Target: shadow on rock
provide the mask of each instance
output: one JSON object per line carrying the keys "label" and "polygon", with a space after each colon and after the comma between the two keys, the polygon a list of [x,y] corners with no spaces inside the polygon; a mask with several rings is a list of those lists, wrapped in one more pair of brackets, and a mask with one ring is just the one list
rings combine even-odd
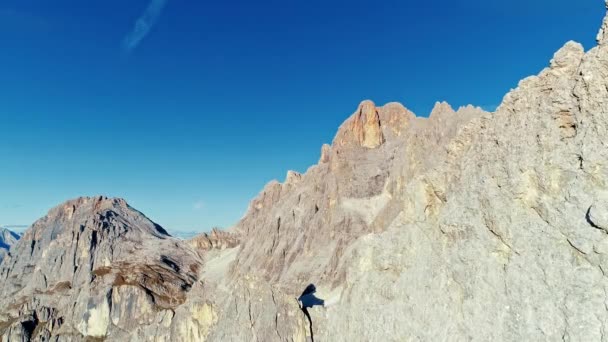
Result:
{"label": "shadow on rock", "polygon": [[310,315],[307,308],[311,308],[315,306],[325,306],[325,301],[315,296],[316,290],[316,286],[313,284],[309,284],[305,289],[298,299],[298,303],[301,309],[306,316],[309,322],[309,329],[312,342],[314,342],[313,323]]}

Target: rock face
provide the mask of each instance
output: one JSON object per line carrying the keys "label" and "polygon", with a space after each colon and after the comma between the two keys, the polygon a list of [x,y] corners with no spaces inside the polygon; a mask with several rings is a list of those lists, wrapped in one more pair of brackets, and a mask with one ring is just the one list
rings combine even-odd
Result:
{"label": "rock face", "polygon": [[[361,147],[369,149],[374,149],[382,145],[386,139],[386,131],[383,125],[388,124],[394,130],[393,134],[398,133],[403,129],[408,119],[414,117],[413,113],[409,112],[399,104],[389,104],[384,107],[378,108],[372,101],[366,100],[361,103],[355,112],[341,127],[333,144],[343,147]],[[324,153],[320,159],[324,160]]]}
{"label": "rock face", "polygon": [[600,44],[586,53],[578,43],[568,42],[539,75],[523,79],[493,114],[471,106],[456,109],[438,102],[428,119],[418,117],[396,102],[379,107],[366,100],[340,128],[332,145],[323,145],[319,162],[303,174],[289,172],[284,183],[270,182],[251,203],[244,218],[228,232],[215,231],[186,242],[169,237],[164,230],[118,199],[88,198],[67,202],[33,225],[0,266],[0,334],[6,340],[75,340],[304,341],[314,338],[320,341],[442,341],[446,340],[507,341],[604,341],[608,327],[607,295],[608,236],[608,50],[602,34],[598,39]]}
{"label": "rock face", "polygon": [[379,115],[374,103],[370,101],[364,101],[360,106],[352,122],[351,131],[356,138],[357,143],[361,146],[368,148],[375,148],[384,143],[384,137],[381,128]]}
{"label": "rock face", "polygon": [[209,233],[205,233],[197,236],[189,240],[189,244],[196,250],[201,251],[209,251],[215,249],[221,250],[234,248],[238,246],[239,242],[238,237],[234,234],[227,232],[215,228]]}
{"label": "rock face", "polygon": [[0,264],[3,259],[9,251],[12,246],[20,239],[20,235],[9,230],[5,228],[0,227]]}
{"label": "rock face", "polygon": [[149,324],[170,325],[175,309],[185,302],[187,294],[198,279],[198,273],[201,263],[199,257],[187,248],[182,248],[185,243],[169,237],[164,230],[130,207],[123,200],[99,197],[77,199],[52,209],[46,217],[34,223],[0,266],[0,287],[3,295],[0,299],[0,332],[11,341],[32,338],[47,340],[51,337],[64,336],[80,339],[103,338],[110,335],[116,338],[124,335],[123,329],[137,326],[144,330]]}

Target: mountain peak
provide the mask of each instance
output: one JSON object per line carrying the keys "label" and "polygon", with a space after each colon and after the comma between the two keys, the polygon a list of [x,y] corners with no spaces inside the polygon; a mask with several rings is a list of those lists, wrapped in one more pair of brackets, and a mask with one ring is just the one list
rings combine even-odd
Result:
{"label": "mountain peak", "polygon": [[323,145],[319,163],[302,175],[289,171],[283,184],[272,180],[252,202],[245,216],[229,231],[214,230],[187,241],[166,237],[161,228],[122,200],[100,196],[76,198],[51,210],[48,215],[34,224],[0,264],[0,335],[3,340],[177,340],[198,341],[253,340],[389,340],[551,340],[604,341],[608,318],[606,305],[608,257],[608,95],[608,33],[608,16],[598,36],[599,47],[585,53],[580,43],[568,42],[541,73],[521,81],[492,115],[473,105],[455,109],[446,102],[436,102],[429,119],[416,117],[402,105],[393,102],[380,107],[367,99],[341,126],[332,145]]}
{"label": "mountain peak", "polygon": [[432,117],[440,115],[452,115],[456,113],[451,105],[445,101],[441,102],[437,101],[439,102],[436,102],[429,116],[430,117]]}
{"label": "mountain peak", "polygon": [[287,185],[298,183],[301,180],[302,176],[303,175],[295,171],[289,170],[287,173],[286,178],[284,184]]}
{"label": "mountain peak", "polygon": [[[393,102],[378,108],[372,100],[364,100],[359,105],[356,110],[342,125],[339,129],[334,142],[334,146],[343,147],[362,147],[368,149],[376,149],[395,136],[399,135],[401,131],[415,115],[400,104]],[[328,161],[328,148],[324,147],[322,151],[322,161]]]}
{"label": "mountain peak", "polygon": [[[155,313],[174,309],[185,302],[187,293],[196,282],[201,261],[194,251],[184,242],[169,237],[165,230],[131,207],[123,199],[98,196],[94,197],[83,197],[68,201],[52,209],[47,216],[35,222],[19,242],[11,248],[10,253],[0,266],[0,287],[4,291],[0,302],[4,314],[31,325],[57,332],[69,313],[73,319],[69,324],[72,330],[87,338],[104,338],[113,324],[122,328],[133,324],[133,312],[155,318]],[[38,296],[36,301],[28,303],[20,302],[6,310],[6,303],[17,294],[31,298]],[[26,333],[19,324],[12,328],[17,335]],[[83,297],[79,295],[82,290],[88,295]],[[151,318],[144,319],[151,322]]]}
{"label": "mountain peak", "polygon": [[11,247],[20,239],[20,235],[5,228],[0,227],[0,264],[4,257],[8,252]]}
{"label": "mountain peak", "polygon": [[583,47],[579,42],[569,41],[561,48],[556,52],[550,62],[550,68],[554,70],[578,68],[579,65],[585,53]]}
{"label": "mountain peak", "polygon": [[352,122],[351,129],[354,134],[359,145],[363,147],[372,149],[384,144],[384,138],[380,123],[380,118],[375,103],[370,100],[364,100],[359,106]]}
{"label": "mountain peak", "polygon": [[71,219],[76,211],[81,210],[85,210],[100,211],[115,207],[128,208],[127,202],[121,198],[111,198],[104,196],[96,196],[92,197],[81,197],[69,200],[49,211],[49,215],[55,216],[60,215],[64,215],[69,219]]}
{"label": "mountain peak", "polygon": [[[131,235],[135,232],[152,235],[158,238],[163,238],[169,236],[165,229],[151,221],[141,213],[133,208],[122,198],[114,198],[103,196],[96,196],[94,197],[81,197],[67,201],[60,205],[50,210],[47,215],[33,224],[31,229],[24,233],[26,237],[32,236],[34,239],[38,239],[49,234],[55,235],[65,231],[77,231],[84,227],[102,231],[116,221],[127,222],[134,221],[143,223],[138,225],[118,225],[118,229],[125,232],[129,231]],[[94,223],[89,222],[91,218],[94,218]],[[47,231],[49,228],[52,232]]]}
{"label": "mountain peak", "polygon": [[370,100],[364,100],[359,105],[356,110],[342,125],[338,131],[335,141],[339,146],[344,147],[352,146],[355,147],[363,147],[371,149],[378,147],[385,141],[382,132],[378,112],[374,102]]}

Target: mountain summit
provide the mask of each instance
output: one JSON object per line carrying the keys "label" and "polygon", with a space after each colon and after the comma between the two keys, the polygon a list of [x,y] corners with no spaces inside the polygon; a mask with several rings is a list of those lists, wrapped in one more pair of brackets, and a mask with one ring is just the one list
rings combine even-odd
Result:
{"label": "mountain summit", "polygon": [[32,226],[0,266],[0,336],[8,340],[305,341],[443,341],[447,340],[514,341],[603,341],[608,330],[608,309],[606,305],[608,256],[608,47],[606,42],[606,19],[599,33],[597,46],[586,52],[580,44],[568,41],[538,75],[526,78],[507,94],[494,114],[469,106],[455,110],[446,103],[438,103],[429,118],[417,117],[398,103],[379,106],[365,100],[340,127],[332,144],[322,146],[320,161],[303,174],[289,172],[284,183],[271,181],[251,203],[244,217],[227,232],[216,231],[187,241],[175,239],[124,201],[102,197],[82,198],[62,204]]}
{"label": "mountain summit", "polygon": [[0,286],[2,292],[0,321],[13,322],[17,316],[20,323],[6,327],[4,333],[10,340],[37,339],[48,340],[53,336],[74,335],[89,338],[99,338],[107,335],[111,326],[124,329],[136,322],[147,322],[151,313],[175,308],[184,302],[188,291],[198,279],[197,271],[201,263],[197,255],[189,250],[184,242],[170,237],[165,230],[128,205],[125,200],[102,197],[88,197],[69,201],[51,210],[48,215],[34,223],[0,266]]}
{"label": "mountain summit", "polygon": [[5,228],[0,227],[0,264],[3,258],[7,254],[11,247],[13,245],[20,239],[19,235]]}

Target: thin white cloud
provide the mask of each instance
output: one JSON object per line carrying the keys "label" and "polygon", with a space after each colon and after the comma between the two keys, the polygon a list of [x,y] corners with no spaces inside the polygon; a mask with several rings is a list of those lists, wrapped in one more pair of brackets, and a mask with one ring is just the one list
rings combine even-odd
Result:
{"label": "thin white cloud", "polygon": [[205,207],[205,203],[202,201],[198,201],[193,204],[193,208],[195,211],[199,211],[203,209]]}
{"label": "thin white cloud", "polygon": [[149,33],[152,28],[155,24],[162,13],[163,9],[166,7],[168,0],[151,0],[148,6],[136,22],[132,31],[127,34],[123,41],[123,49],[128,53],[133,51]]}

